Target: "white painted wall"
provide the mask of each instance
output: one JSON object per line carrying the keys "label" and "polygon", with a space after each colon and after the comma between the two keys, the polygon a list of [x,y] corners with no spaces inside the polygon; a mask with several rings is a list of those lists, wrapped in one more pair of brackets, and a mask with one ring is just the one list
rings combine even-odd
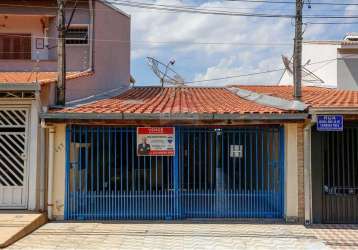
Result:
{"label": "white painted wall", "polygon": [[[43,25],[41,22],[41,19],[46,20],[46,17],[42,16],[30,16],[8,15],[0,15],[0,33],[7,33],[11,34],[18,33],[22,33],[26,34],[31,33],[32,37],[32,60],[48,60],[48,50],[46,47],[43,49],[36,49],[36,38],[41,38],[45,36]],[[46,40],[44,44],[46,45]]]}
{"label": "white painted wall", "polygon": [[[302,61],[302,65],[306,64],[310,60],[311,60],[310,64],[304,66],[324,81],[324,83],[317,86],[333,87],[337,87],[337,50],[340,46],[340,41],[305,41],[303,44]],[[293,75],[286,71],[283,76],[279,84],[282,85],[293,85]],[[303,80],[303,85],[314,85],[311,83]],[[315,86],[318,84],[314,84]]]}

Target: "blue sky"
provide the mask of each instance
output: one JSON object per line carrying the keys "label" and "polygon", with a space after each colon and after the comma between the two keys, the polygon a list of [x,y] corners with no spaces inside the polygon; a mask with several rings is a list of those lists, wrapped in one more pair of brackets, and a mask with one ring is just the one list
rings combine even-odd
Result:
{"label": "blue sky", "polygon": [[[132,26],[131,63],[131,71],[136,80],[138,85],[150,85],[159,84],[159,80],[154,75],[147,66],[145,58],[149,56],[154,57],[164,62],[175,59],[174,69],[187,81],[197,81],[247,74],[275,69],[282,68],[281,55],[291,56],[294,31],[293,20],[289,19],[246,17],[236,17],[182,13],[176,13],[128,7],[117,6],[131,15]],[[184,6],[190,5],[202,8],[240,12],[246,12],[284,14],[294,14],[294,5],[288,4],[272,4],[223,1],[213,1],[143,0],[135,0],[139,2]],[[347,32],[357,31],[354,25],[316,25],[305,25],[304,39],[311,40],[335,40],[342,39]],[[243,84],[273,84],[277,83],[282,72],[273,73],[214,81],[207,81],[195,84],[201,86],[209,85],[216,86],[238,83]],[[358,15],[358,6],[338,6],[312,5],[312,9],[304,8],[304,15]],[[315,22],[351,22],[355,19],[322,19],[320,20],[303,20]],[[342,2],[327,0],[321,1],[313,0],[311,2]],[[345,3],[358,3],[358,2],[345,0]],[[222,43],[220,44],[203,44],[201,43]]]}

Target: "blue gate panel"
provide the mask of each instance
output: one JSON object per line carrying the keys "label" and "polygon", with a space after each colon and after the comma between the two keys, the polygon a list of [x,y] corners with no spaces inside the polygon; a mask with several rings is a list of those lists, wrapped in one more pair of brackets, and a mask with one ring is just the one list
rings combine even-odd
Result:
{"label": "blue gate panel", "polygon": [[[183,128],[181,132],[180,158],[181,174],[181,196],[183,208],[182,212],[184,217],[193,218],[197,217],[220,218],[256,218],[260,217],[279,218],[283,217],[283,207],[282,176],[283,168],[281,140],[282,135],[279,128],[250,128],[228,129],[203,129]],[[233,157],[230,153],[230,147],[235,145],[240,146],[242,151],[242,157]]]}
{"label": "blue gate panel", "polygon": [[136,128],[119,128],[103,127],[99,128],[79,127],[72,127],[67,130],[69,140],[67,154],[67,182],[66,219],[162,219],[175,218],[176,214],[174,210],[173,169],[173,157],[152,157],[146,156],[136,157]]}
{"label": "blue gate panel", "polygon": [[[136,127],[109,127],[69,126],[67,130],[65,219],[74,219],[169,219],[192,218],[281,218],[283,214],[283,131],[281,127],[250,128],[198,128],[176,127],[176,156],[136,156]],[[236,156],[232,151],[235,146],[241,150]]]}

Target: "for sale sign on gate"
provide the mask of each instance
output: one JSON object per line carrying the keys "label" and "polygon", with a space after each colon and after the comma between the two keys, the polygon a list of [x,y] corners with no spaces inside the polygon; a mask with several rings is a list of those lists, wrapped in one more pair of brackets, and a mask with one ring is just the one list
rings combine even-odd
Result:
{"label": "for sale sign on gate", "polygon": [[175,156],[175,128],[171,127],[137,127],[137,156]]}

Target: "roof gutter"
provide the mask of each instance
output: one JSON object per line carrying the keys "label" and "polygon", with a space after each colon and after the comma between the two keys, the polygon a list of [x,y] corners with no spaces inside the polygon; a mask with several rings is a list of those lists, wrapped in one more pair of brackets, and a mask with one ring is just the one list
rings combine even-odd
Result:
{"label": "roof gutter", "polygon": [[0,91],[40,91],[40,85],[37,83],[0,83]]}
{"label": "roof gutter", "polygon": [[291,101],[281,98],[268,95],[255,92],[243,89],[236,87],[228,87],[227,89],[233,93],[246,100],[251,101],[252,101],[259,104],[276,108],[289,111],[304,111],[307,109],[308,105],[300,101],[296,100]]}
{"label": "roof gutter", "polygon": [[325,107],[323,108],[309,108],[309,114],[313,115],[322,114],[357,114],[358,116],[358,107],[337,108],[335,108]]}
{"label": "roof gutter", "polygon": [[295,113],[273,114],[260,114],[256,113],[240,114],[197,114],[191,113],[173,114],[167,113],[145,114],[137,114],[115,113],[117,114],[110,113],[106,114],[100,113],[49,113],[48,112],[39,114],[41,119],[50,120],[237,120],[241,121],[250,120],[302,120],[308,117],[308,113]]}

